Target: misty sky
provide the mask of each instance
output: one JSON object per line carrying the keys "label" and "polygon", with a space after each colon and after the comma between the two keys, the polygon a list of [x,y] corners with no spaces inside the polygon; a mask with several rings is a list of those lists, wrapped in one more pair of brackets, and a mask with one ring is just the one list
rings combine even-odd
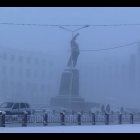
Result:
{"label": "misty sky", "polygon": [[[129,24],[134,23],[140,23],[139,14],[140,8],[115,8],[117,7],[111,8],[101,8],[95,7],[91,8],[71,8],[67,7],[61,8],[60,7],[54,8],[50,7],[44,8],[14,8],[4,8],[0,7],[0,21],[5,22],[39,24],[83,24],[81,25],[88,24],[121,24],[125,23]],[[19,47],[39,49],[44,51],[44,49],[47,51],[51,49],[55,50],[59,50],[66,51],[69,47],[69,41],[71,37],[71,33],[61,29],[57,27],[45,27],[23,26],[13,26],[1,25],[0,31],[0,35],[2,35],[1,41],[1,45],[6,46],[14,46]],[[140,33],[139,30],[140,30],[139,26],[123,26],[121,27],[91,27],[81,30],[80,33],[81,35],[79,39],[80,43],[80,49],[95,49],[102,48],[111,47],[139,40]],[[70,29],[75,29],[75,27],[70,27]],[[58,43],[60,44],[58,47]]]}
{"label": "misty sky", "polygon": [[[68,24],[72,25],[77,24],[85,25],[104,24],[140,24],[140,17],[139,19],[140,12],[140,7],[133,8],[133,7],[126,8],[122,7],[120,8],[114,7],[110,8],[104,7],[91,7],[87,8],[85,7],[81,8],[59,7],[27,8],[20,7],[20,8],[12,8],[0,7],[0,23],[9,22],[9,23],[42,24]],[[71,32],[66,31],[57,27],[46,27],[24,26],[0,25],[0,46],[5,47],[15,48],[27,50],[40,51],[44,52],[48,54],[50,58],[55,59],[54,61],[57,62],[55,65],[61,66],[62,71],[65,68],[66,62],[70,54],[70,48]],[[140,26],[121,26],[117,27],[89,27],[79,31],[80,35],[77,41],[81,50],[95,49],[99,49],[118,46],[137,41],[140,41]],[[113,58],[118,57],[116,58],[126,59],[131,53],[135,53],[137,48],[136,49],[135,45],[128,47],[114,50],[98,52],[81,52],[79,58],[77,67],[82,68],[86,65],[91,64],[87,61],[93,59],[97,62],[104,56],[112,56]],[[86,93],[86,95],[82,94],[83,97],[86,97],[87,101],[91,97],[91,93]],[[100,95],[94,92],[93,96],[100,98]],[[68,27],[71,29],[75,29],[75,27]]]}

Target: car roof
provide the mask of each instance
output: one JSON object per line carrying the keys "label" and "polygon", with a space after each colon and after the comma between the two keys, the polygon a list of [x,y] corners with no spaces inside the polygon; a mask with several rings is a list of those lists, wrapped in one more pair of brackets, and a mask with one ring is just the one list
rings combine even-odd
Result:
{"label": "car roof", "polygon": [[9,103],[15,103],[13,102],[4,102],[0,104]]}
{"label": "car roof", "polygon": [[21,103],[25,104],[29,104],[30,103],[20,102],[4,102],[0,104],[7,103],[13,103],[13,104],[17,103],[21,104]]}

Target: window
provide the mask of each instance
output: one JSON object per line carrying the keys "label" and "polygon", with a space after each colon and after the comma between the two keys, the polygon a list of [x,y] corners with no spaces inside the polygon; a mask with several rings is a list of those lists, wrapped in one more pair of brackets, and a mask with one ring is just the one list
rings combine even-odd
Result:
{"label": "window", "polygon": [[22,63],[23,61],[23,57],[21,56],[19,56],[19,62]]}
{"label": "window", "polygon": [[2,74],[6,74],[7,69],[5,65],[3,65],[2,68]]}
{"label": "window", "polygon": [[38,71],[36,70],[34,70],[34,77],[37,78],[38,76]]}
{"label": "window", "polygon": [[45,85],[43,85],[45,84],[41,85],[41,91],[44,92],[45,90]]}
{"label": "window", "polygon": [[32,86],[30,82],[27,82],[25,85],[25,89],[28,91],[30,91]]}
{"label": "window", "polygon": [[22,83],[19,81],[18,83],[17,81],[17,86],[20,90],[22,86]]}
{"label": "window", "polygon": [[26,107],[25,103],[21,103],[20,106],[20,108],[26,108]]}
{"label": "window", "polygon": [[2,103],[0,107],[3,108],[11,108],[13,105],[13,103],[3,103],[3,105]]}
{"label": "window", "polygon": [[39,62],[38,58],[35,58],[35,64],[39,64]]}
{"label": "window", "polygon": [[15,59],[15,57],[12,53],[11,55],[11,61],[14,61]]}
{"label": "window", "polygon": [[10,68],[10,73],[11,77],[13,77],[15,72],[15,69],[12,65]]}
{"label": "window", "polygon": [[31,58],[29,57],[27,57],[27,63],[30,64],[31,62]]}
{"label": "window", "polygon": [[19,76],[22,76],[23,74],[23,69],[20,67],[18,71],[19,72]]}
{"label": "window", "polygon": [[26,103],[26,107],[29,108],[30,107],[28,103]]}
{"label": "window", "polygon": [[52,78],[52,71],[50,71],[49,74],[49,80],[53,79]]}
{"label": "window", "polygon": [[46,65],[46,59],[44,59],[43,58],[42,63],[43,66]]}
{"label": "window", "polygon": [[7,58],[7,54],[5,53],[4,52],[2,56],[3,60],[6,60]]}
{"label": "window", "polygon": [[51,60],[49,63],[49,66],[53,67],[51,66],[53,66],[53,62]]}
{"label": "window", "polygon": [[1,81],[1,86],[4,90],[5,89],[9,86],[8,85],[7,79],[6,81],[5,79]]}
{"label": "window", "polygon": [[26,76],[29,77],[31,76],[31,73],[30,69],[26,69]]}
{"label": "window", "polygon": [[15,103],[13,107],[13,109],[19,109],[19,103]]}
{"label": "window", "polygon": [[46,71],[44,69],[41,73],[41,78],[45,79],[46,75]]}

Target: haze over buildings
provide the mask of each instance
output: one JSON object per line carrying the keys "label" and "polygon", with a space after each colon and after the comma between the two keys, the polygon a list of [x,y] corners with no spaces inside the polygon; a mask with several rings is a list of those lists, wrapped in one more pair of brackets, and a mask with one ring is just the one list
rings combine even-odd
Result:
{"label": "haze over buildings", "polygon": [[[14,100],[24,100],[25,96],[28,102],[37,103],[48,103],[50,98],[58,94],[61,74],[67,63],[70,53],[70,47],[71,33],[56,26],[52,27],[46,26],[42,27],[36,26],[20,26],[0,24],[0,70],[1,76],[0,80],[1,84],[0,101],[13,99]],[[140,61],[139,44],[134,44],[130,46],[116,49],[96,52],[92,51],[83,51],[86,50],[91,50],[104,49],[112,47],[115,47],[134,42],[140,41],[140,26],[92,26],[79,31],[80,35],[77,41],[79,45],[81,52],[78,60],[77,67],[80,73],[80,95],[88,101],[106,103],[117,105],[133,107],[139,108],[140,104],[139,100],[140,98],[140,73],[139,75],[140,67]],[[73,25],[77,24],[84,25],[96,25],[129,24],[139,24],[140,22],[139,16],[140,8],[98,8],[99,7],[89,8],[51,8],[0,8],[0,23],[15,23],[34,24]],[[38,90],[34,88],[29,90],[26,86],[29,86],[29,80],[32,84],[36,82],[36,86],[34,85]],[[34,72],[37,68],[38,70],[39,79],[35,79]],[[12,76],[15,81],[15,85],[17,84],[17,88],[10,90],[15,87],[10,85],[14,83],[12,81]],[[65,28],[76,29],[77,27],[70,26]],[[35,64],[36,56],[40,64]],[[22,83],[24,86],[24,90],[18,85]],[[20,77],[23,70],[24,80]],[[23,64],[20,63],[22,55]],[[46,64],[42,64],[44,59]],[[6,91],[3,91],[5,87]],[[27,62],[31,60],[31,62]]]}

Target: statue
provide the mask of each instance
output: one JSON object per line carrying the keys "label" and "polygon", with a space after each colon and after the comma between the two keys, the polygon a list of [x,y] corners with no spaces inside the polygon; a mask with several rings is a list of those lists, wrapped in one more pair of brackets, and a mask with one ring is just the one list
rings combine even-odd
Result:
{"label": "statue", "polygon": [[70,67],[75,67],[76,66],[78,57],[80,53],[78,44],[76,43],[76,39],[78,35],[79,37],[79,33],[78,33],[72,38],[71,43],[71,53],[67,66]]}

